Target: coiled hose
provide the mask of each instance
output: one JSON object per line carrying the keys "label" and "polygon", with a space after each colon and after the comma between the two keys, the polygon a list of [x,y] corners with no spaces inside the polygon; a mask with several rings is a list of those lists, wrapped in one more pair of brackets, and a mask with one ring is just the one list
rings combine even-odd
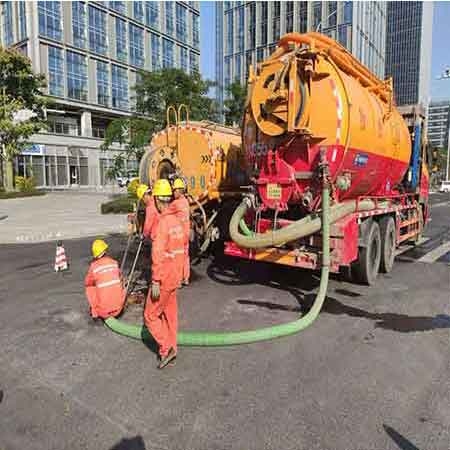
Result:
{"label": "coiled hose", "polygon": [[[321,275],[319,289],[315,300],[311,308],[306,315],[298,319],[288,323],[253,330],[224,332],[210,332],[182,331],[178,333],[177,339],[179,345],[186,346],[223,346],[245,344],[268,340],[297,333],[312,324],[317,317],[321,309],[326,297],[329,276],[330,254],[330,221],[329,188],[326,182],[324,184],[322,198],[322,258]],[[104,323],[112,330],[122,335],[141,340],[152,338],[144,325],[137,325],[127,324],[115,318],[107,318]]]}

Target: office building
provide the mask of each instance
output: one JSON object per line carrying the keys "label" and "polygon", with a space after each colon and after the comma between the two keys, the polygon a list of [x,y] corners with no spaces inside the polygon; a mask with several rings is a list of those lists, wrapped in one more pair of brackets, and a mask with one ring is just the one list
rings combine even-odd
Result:
{"label": "office building", "polygon": [[[29,147],[16,161],[16,173],[20,175],[33,173],[39,186],[100,186],[107,183],[107,173],[112,164],[115,151],[102,152],[100,148],[107,125],[113,118],[131,116],[134,106],[133,89],[140,70],[152,71],[164,67],[178,67],[188,72],[197,71],[199,67],[199,2],[113,1],[106,2],[90,1],[20,1],[0,3],[1,45],[15,47],[31,59],[34,71],[47,75],[48,84],[47,93],[54,103],[47,111],[49,130],[33,137]],[[138,161],[129,161],[127,169],[135,169]]]}
{"label": "office building", "polygon": [[386,47],[386,77],[393,76],[394,90],[397,106],[420,104],[426,109],[428,104],[431,65],[432,43],[433,2],[429,1],[412,2],[392,1],[387,4]]}
{"label": "office building", "polygon": [[450,122],[450,100],[444,100],[440,101],[433,101],[429,104],[428,113],[428,141],[432,148],[443,148],[447,149],[448,145]]}
{"label": "office building", "polygon": [[223,104],[226,88],[232,81],[239,80],[242,84],[246,83],[249,65],[259,62],[266,58],[274,51],[279,37],[289,32],[298,32],[319,31],[337,40],[380,77],[384,77],[385,63],[384,58],[385,52],[386,2],[369,1],[365,2],[275,1],[262,2],[225,1],[216,3],[216,80],[218,84],[217,97],[219,104]]}

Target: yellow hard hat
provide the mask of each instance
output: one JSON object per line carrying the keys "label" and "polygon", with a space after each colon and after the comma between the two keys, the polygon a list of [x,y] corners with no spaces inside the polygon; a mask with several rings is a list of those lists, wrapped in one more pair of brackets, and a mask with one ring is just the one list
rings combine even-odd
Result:
{"label": "yellow hard hat", "polygon": [[168,197],[172,196],[172,189],[168,180],[166,179],[159,179],[155,182],[153,190],[153,195],[157,197]]}
{"label": "yellow hard hat", "polygon": [[108,245],[104,240],[98,239],[92,243],[92,254],[94,258],[98,258],[99,257],[108,249]]}
{"label": "yellow hard hat", "polygon": [[181,178],[176,178],[174,181],[173,185],[173,189],[186,189],[186,186],[184,180]]}
{"label": "yellow hard hat", "polygon": [[138,199],[141,200],[146,192],[150,189],[149,188],[147,185],[143,184],[139,184],[137,188],[136,189],[136,194]]}

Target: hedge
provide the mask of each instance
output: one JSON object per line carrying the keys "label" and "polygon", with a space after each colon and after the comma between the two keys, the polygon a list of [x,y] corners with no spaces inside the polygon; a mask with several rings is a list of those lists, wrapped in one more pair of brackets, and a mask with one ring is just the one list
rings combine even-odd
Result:
{"label": "hedge", "polygon": [[28,197],[37,196],[41,196],[47,194],[45,193],[47,192],[38,190],[33,190],[35,191],[27,192],[12,191],[8,192],[4,191],[0,191],[0,200],[3,199],[10,199]]}
{"label": "hedge", "polygon": [[124,214],[133,212],[134,206],[136,200],[131,197],[127,195],[122,195],[108,202],[101,204],[101,214]]}

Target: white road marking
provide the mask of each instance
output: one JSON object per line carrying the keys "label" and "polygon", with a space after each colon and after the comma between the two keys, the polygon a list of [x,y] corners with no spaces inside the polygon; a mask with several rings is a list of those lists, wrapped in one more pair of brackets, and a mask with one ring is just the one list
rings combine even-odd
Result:
{"label": "white road marking", "polygon": [[395,251],[395,256],[398,256],[407,251],[410,250],[418,245],[424,244],[426,242],[430,240],[430,238],[428,237],[422,237],[416,245],[413,244],[403,245]]}
{"label": "white road marking", "polygon": [[446,201],[444,202],[442,202],[431,205],[432,208],[435,208],[443,206],[449,206],[450,208],[450,202]]}
{"label": "white road marking", "polygon": [[450,251],[450,241],[447,241],[428,253],[423,256],[419,259],[418,258],[418,262],[431,263],[435,261],[445,254]]}

